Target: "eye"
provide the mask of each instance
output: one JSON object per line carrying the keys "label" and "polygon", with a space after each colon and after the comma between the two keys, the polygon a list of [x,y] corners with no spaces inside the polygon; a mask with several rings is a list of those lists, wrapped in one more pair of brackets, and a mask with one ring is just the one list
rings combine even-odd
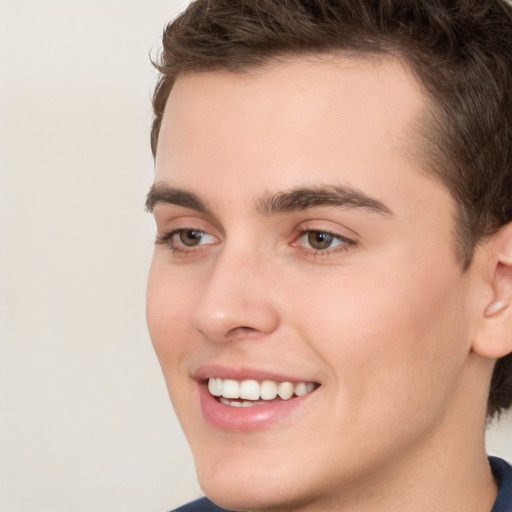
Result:
{"label": "eye", "polygon": [[171,249],[173,253],[190,253],[205,246],[217,244],[219,240],[214,236],[199,229],[176,229],[161,237],[157,237],[156,243],[166,245]]}
{"label": "eye", "polygon": [[351,246],[355,245],[355,242],[343,236],[332,233],[328,231],[316,230],[305,230],[299,235],[298,244],[311,251],[318,252],[325,252],[327,253],[331,250],[341,250],[346,249]]}
{"label": "eye", "polygon": [[301,239],[303,243],[305,242],[312,248],[316,250],[324,250],[329,248],[333,246],[333,243],[337,241],[334,235],[325,232],[317,231],[311,231],[302,236]]}
{"label": "eye", "polygon": [[199,230],[191,229],[186,230],[182,230],[175,232],[173,238],[177,238],[180,243],[187,247],[195,247],[202,244],[200,243],[208,236],[203,232]]}

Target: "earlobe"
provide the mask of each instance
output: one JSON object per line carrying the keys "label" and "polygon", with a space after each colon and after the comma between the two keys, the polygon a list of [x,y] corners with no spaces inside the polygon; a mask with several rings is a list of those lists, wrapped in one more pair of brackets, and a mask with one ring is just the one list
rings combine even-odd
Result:
{"label": "earlobe", "polygon": [[512,222],[504,227],[487,242],[492,246],[488,252],[493,267],[492,278],[490,284],[492,291],[491,300],[487,303],[483,312],[478,331],[473,343],[473,351],[484,357],[498,359],[512,352]]}
{"label": "earlobe", "polygon": [[491,303],[484,312],[484,317],[487,318],[491,317],[499,313],[508,308],[509,305],[501,301]]}

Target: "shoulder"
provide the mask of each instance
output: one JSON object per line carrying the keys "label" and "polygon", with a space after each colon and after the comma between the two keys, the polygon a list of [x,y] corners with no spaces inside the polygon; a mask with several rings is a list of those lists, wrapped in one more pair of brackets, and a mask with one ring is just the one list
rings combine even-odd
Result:
{"label": "shoulder", "polygon": [[489,457],[489,460],[494,477],[499,487],[499,492],[494,506],[491,512],[512,512],[512,468],[505,460],[495,457]]}
{"label": "shoulder", "polygon": [[173,512],[230,512],[214,504],[206,498],[202,498],[195,501],[180,507],[174,510]]}

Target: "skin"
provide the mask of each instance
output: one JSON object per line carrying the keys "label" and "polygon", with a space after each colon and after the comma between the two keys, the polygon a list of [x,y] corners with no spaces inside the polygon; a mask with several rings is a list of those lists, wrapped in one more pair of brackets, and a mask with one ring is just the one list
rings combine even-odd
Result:
{"label": "skin", "polygon": [[[485,407],[493,359],[474,352],[485,308],[492,300],[490,250],[479,248],[471,268],[465,274],[455,256],[453,236],[454,201],[444,186],[430,177],[410,146],[421,144],[414,131],[427,103],[418,85],[400,61],[336,58],[296,59],[240,74],[222,71],[180,76],[170,94],[159,138],[155,183],[193,193],[208,207],[173,205],[160,198],[153,207],[159,238],[177,232],[168,243],[156,243],[148,284],[147,315],[151,337],[176,411],[194,455],[200,483],[208,496],[221,506],[238,510],[371,511],[489,511],[497,495],[484,451]],[[256,432],[233,432],[215,428],[203,419],[194,372],[206,364],[267,371],[321,384],[311,397],[285,417]],[[275,212],[262,211],[261,201],[280,192],[321,186],[355,189],[385,206],[386,212],[352,206],[322,206]],[[317,251],[308,244],[308,231],[335,233],[333,247]],[[184,246],[178,230],[204,231],[197,247]]]}

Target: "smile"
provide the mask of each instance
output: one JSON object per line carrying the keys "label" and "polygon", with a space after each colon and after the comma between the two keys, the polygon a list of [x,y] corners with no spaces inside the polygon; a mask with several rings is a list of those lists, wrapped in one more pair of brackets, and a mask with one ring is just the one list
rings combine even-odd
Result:
{"label": "smile", "polygon": [[287,381],[282,382],[267,380],[260,382],[256,380],[245,380],[239,381],[231,379],[213,378],[208,378],[208,390],[211,395],[217,398],[220,403],[227,406],[236,407],[248,407],[265,405],[271,402],[278,401],[285,401],[294,398],[303,396],[315,390],[318,385],[312,382],[302,382],[294,383]]}

